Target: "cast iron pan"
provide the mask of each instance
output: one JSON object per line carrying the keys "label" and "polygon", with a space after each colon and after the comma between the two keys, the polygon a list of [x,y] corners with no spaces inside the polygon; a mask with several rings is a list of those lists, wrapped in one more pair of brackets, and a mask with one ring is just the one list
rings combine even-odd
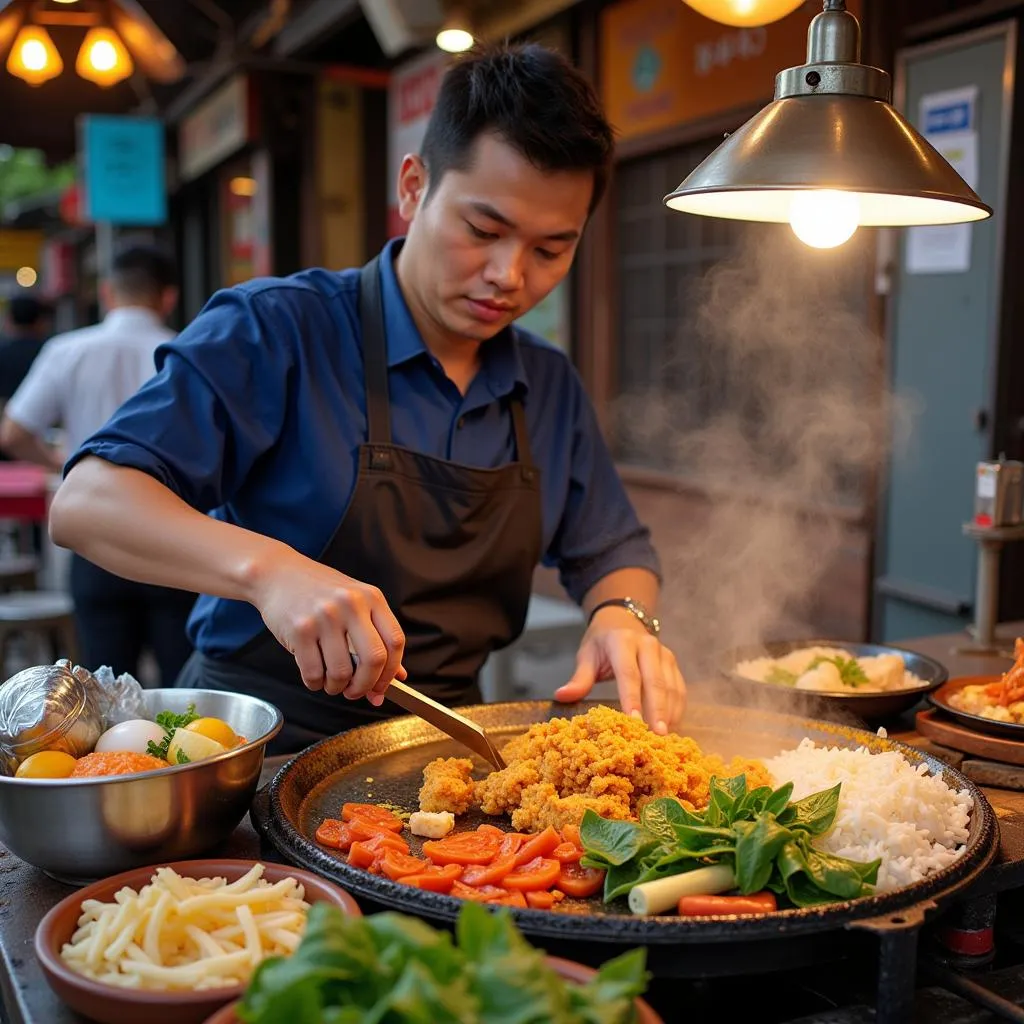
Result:
{"label": "cast iron pan", "polygon": [[[719,699],[733,703],[784,710],[828,719],[835,718],[848,722],[855,718],[865,722],[876,722],[894,718],[918,704],[923,698],[946,682],[948,674],[944,666],[930,658],[898,647],[833,640],[808,640],[776,642],[728,651],[719,661],[719,671],[726,681],[719,689]],[[896,654],[903,658],[906,669],[925,681],[923,686],[896,691],[855,693],[821,693],[796,689],[783,684],[760,682],[738,675],[734,669],[740,662],[765,656],[777,658],[799,649],[820,646],[844,649],[856,657]]]}
{"label": "cast iron pan", "polygon": [[[874,752],[899,750],[913,763],[923,762],[955,788],[968,790],[974,800],[968,848],[954,864],[919,883],[885,894],[813,909],[791,910],[741,919],[684,919],[672,916],[638,917],[630,914],[624,900],[605,906],[598,896],[588,901],[564,901],[559,911],[513,910],[519,926],[527,935],[546,941],[555,952],[572,942],[636,945],[727,943],[831,931],[933,901],[937,904],[976,878],[993,858],[998,833],[993,810],[974,784],[938,760],[866,731],[784,715],[755,713],[736,708],[697,705],[687,710],[687,731],[707,753],[768,757],[797,745],[805,735],[820,743],[851,747],[865,745]],[[312,837],[325,817],[338,817],[345,801],[382,802],[415,811],[424,766],[435,757],[467,756],[464,750],[420,719],[404,717],[350,731],[312,746],[283,767],[268,788],[269,801],[262,817],[254,809],[253,820],[266,839],[287,859],[335,881],[359,899],[440,922],[453,922],[462,902],[456,898],[412,888],[349,866],[342,856],[318,845]],[[477,706],[461,710],[487,728],[499,743],[538,722],[585,712],[592,704],[583,703],[569,707],[538,701]],[[507,818],[490,819],[475,812],[458,818],[463,831],[485,820],[510,828]],[[420,841],[412,836],[414,854]],[[479,761],[480,774],[488,769]]]}
{"label": "cast iron pan", "polygon": [[984,676],[962,677],[948,682],[934,692],[928,695],[928,701],[944,714],[953,718],[974,731],[1008,738],[1024,743],[1024,724],[999,721],[961,710],[950,703],[950,697],[967,686],[999,682],[1003,677],[998,674]]}

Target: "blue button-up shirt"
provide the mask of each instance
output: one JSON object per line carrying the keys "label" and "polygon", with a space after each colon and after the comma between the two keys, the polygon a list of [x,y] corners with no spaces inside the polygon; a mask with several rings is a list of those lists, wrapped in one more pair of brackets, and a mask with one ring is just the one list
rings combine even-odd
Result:
{"label": "blue button-up shirt", "polygon": [[[359,307],[359,272],[314,269],[281,279],[260,279],[216,294],[180,336],[156,350],[157,374],[72,456],[65,471],[87,454],[150,474],[191,505],[217,518],[282,541],[314,559],[324,550],[352,498],[358,467],[358,447],[368,439]],[[622,567],[643,567],[658,573],[658,559],[618,477],[582,383],[566,355],[521,328],[502,333],[481,347],[481,369],[463,396],[425,346],[406,305],[393,268],[396,242],[391,242],[381,262],[393,444],[474,467],[495,468],[517,458],[511,416],[502,400],[517,390],[523,397],[532,455],[541,472],[544,564],[558,567],[563,585],[577,602],[600,578]],[[202,595],[188,625],[196,648],[214,657],[232,653],[264,628],[258,611],[246,603]]]}

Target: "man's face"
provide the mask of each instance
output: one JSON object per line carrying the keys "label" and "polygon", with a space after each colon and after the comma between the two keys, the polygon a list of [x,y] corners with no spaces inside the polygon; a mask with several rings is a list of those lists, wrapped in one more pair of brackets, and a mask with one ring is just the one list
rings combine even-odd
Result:
{"label": "man's face", "polygon": [[418,306],[445,332],[477,341],[486,341],[540,302],[566,277],[589,213],[594,177],[590,171],[542,172],[497,136],[485,135],[477,140],[468,170],[448,170],[438,183],[430,182],[418,158],[406,157],[399,183],[400,213],[410,226],[402,259],[408,263]]}

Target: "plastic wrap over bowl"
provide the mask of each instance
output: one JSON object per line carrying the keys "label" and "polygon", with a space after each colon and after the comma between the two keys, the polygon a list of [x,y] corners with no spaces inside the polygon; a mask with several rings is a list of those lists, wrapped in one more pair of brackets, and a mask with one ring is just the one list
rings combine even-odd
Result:
{"label": "plastic wrap over bowl", "polygon": [[91,752],[103,730],[103,721],[94,690],[80,679],[65,662],[52,665],[36,666],[26,669],[7,680],[0,688],[0,755],[4,774],[11,775],[28,756],[43,750],[63,751],[77,758]]}

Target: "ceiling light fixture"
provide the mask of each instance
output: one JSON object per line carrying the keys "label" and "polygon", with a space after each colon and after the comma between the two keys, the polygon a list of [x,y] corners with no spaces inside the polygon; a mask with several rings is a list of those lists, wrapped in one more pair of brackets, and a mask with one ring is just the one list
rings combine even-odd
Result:
{"label": "ceiling light fixture", "polygon": [[670,208],[692,214],[739,220],[790,224],[801,240],[824,249],[844,243],[861,226],[884,227],[952,224],[987,219],[993,212],[927,140],[891,104],[891,78],[886,72],[860,63],[860,27],[843,0],[824,0],[824,10],[810,23],[807,65],[782,71],[776,78],[775,100],[731,135],[664,200]]}
{"label": "ceiling light fixture", "polygon": [[89,29],[77,56],[75,67],[81,76],[103,87],[112,86],[138,71],[148,79],[164,84],[177,83],[184,75],[187,67],[180,53],[153,21],[138,0],[110,0],[74,9],[79,0],[57,0],[67,9],[61,10],[30,0],[0,0],[0,60],[7,54],[7,70],[35,86],[62,73],[63,63],[44,26],[83,28]]}
{"label": "ceiling light fixture", "polygon": [[473,47],[475,40],[470,23],[462,12],[455,10],[450,13],[436,37],[436,44],[441,50],[451,53],[461,53],[467,51]]}
{"label": "ceiling light fixture", "polygon": [[63,62],[51,38],[44,28],[36,25],[24,25],[19,31],[8,55],[6,66],[9,73],[20,78],[30,85],[38,86],[62,73]]}
{"label": "ceiling light fixture", "polygon": [[776,21],[792,13],[802,6],[805,0],[684,0],[688,5],[709,19],[733,26],[742,27],[759,27]]}
{"label": "ceiling light fixture", "polygon": [[134,64],[128,51],[118,34],[108,27],[96,27],[88,31],[80,48],[76,61],[76,71],[83,78],[105,88],[112,86],[130,76],[134,69]]}

